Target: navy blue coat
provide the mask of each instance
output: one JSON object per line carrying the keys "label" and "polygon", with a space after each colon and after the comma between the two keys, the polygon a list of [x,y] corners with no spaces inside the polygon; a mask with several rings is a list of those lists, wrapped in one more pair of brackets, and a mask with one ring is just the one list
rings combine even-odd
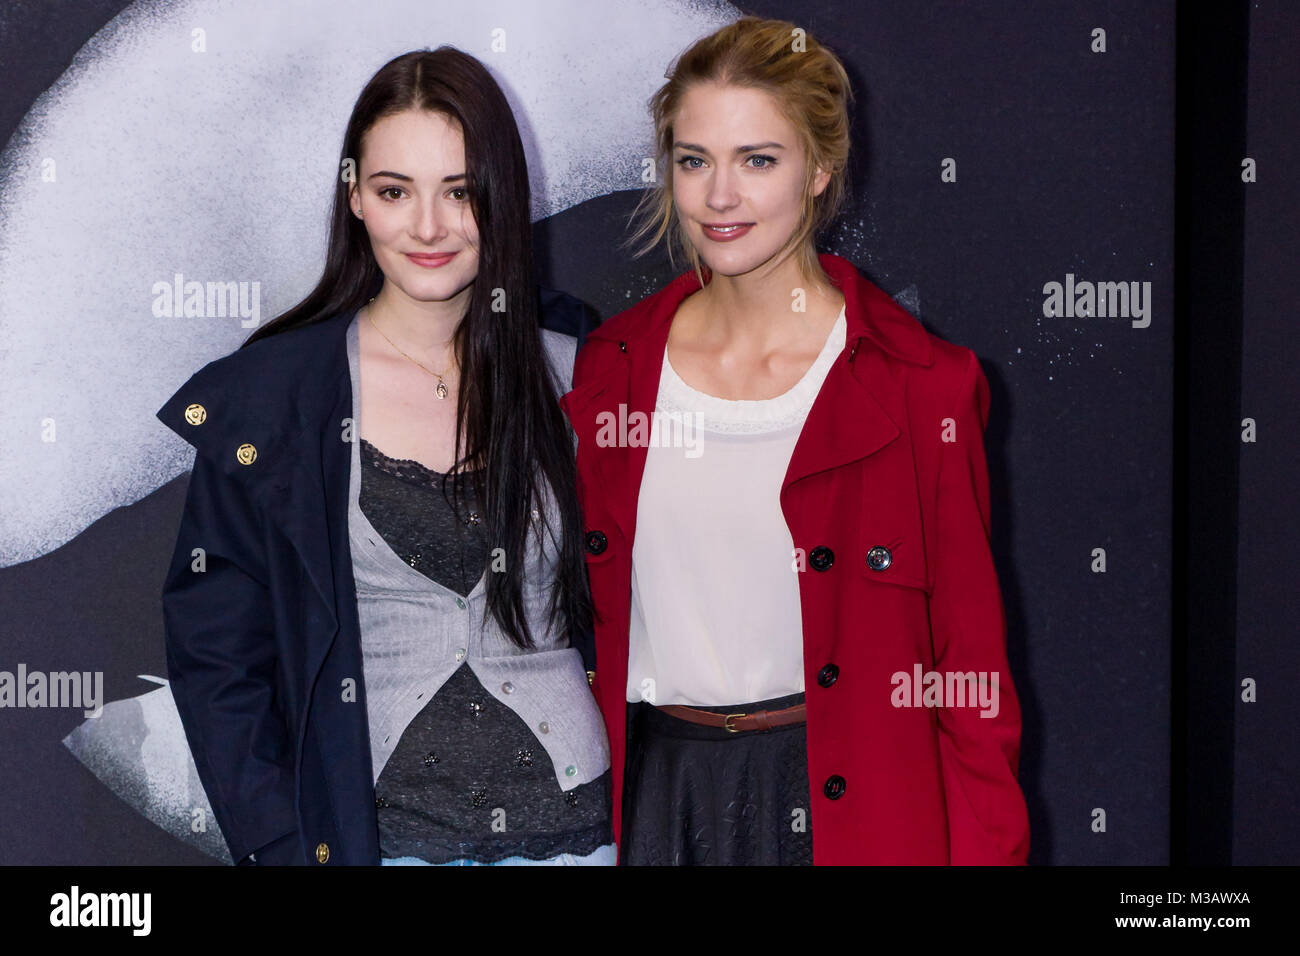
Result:
{"label": "navy blue coat", "polygon": [[[197,448],[177,541],[162,593],[169,684],[212,810],[237,864],[250,864],[250,853],[276,843],[259,861],[314,865],[376,865],[380,863],[358,613],[347,526],[350,445],[340,439],[344,420],[353,414],[345,336],[352,312],[255,342],[202,367],[156,412],[159,419]],[[583,339],[591,326],[589,311],[571,295],[542,291],[542,326]],[[588,670],[595,670],[592,634],[570,635]],[[346,678],[356,680],[356,701],[344,701],[341,689]]]}

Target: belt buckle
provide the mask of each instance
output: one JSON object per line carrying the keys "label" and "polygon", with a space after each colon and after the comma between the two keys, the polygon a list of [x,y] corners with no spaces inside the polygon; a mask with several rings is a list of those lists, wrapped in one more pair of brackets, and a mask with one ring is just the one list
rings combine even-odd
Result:
{"label": "belt buckle", "polygon": [[738,734],[739,730],[731,725],[731,721],[736,718],[741,718],[747,716],[744,712],[725,715],[723,727],[729,732]]}

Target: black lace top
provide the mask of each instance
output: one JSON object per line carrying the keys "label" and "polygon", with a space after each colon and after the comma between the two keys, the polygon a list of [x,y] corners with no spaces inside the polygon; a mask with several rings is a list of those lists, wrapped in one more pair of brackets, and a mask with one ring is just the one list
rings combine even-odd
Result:
{"label": "black lace top", "polygon": [[388,457],[363,438],[360,442],[362,471],[359,501],[362,511],[393,549],[418,571],[464,597],[473,591],[487,567],[488,548],[470,473],[462,477],[458,512],[452,510],[452,479],[415,461]]}
{"label": "black lace top", "polygon": [[[516,855],[539,860],[565,853],[584,856],[613,840],[609,824],[610,773],[565,792],[560,788],[551,759],[527,723],[485,689],[467,662],[458,668],[403,731],[375,786],[381,857],[413,856],[435,864],[465,858],[488,863]],[[471,481],[462,481],[460,507],[453,512],[451,482],[418,462],[390,458],[362,438],[359,504],[374,528],[406,562],[433,580],[463,596],[469,596],[485,572],[490,554]],[[485,807],[494,823],[484,828]]]}

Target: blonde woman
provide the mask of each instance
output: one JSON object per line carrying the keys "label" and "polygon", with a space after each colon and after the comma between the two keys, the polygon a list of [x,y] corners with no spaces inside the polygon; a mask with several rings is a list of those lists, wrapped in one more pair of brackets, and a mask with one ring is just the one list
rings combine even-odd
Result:
{"label": "blonde woman", "polygon": [[[982,437],[989,409],[987,383],[973,352],[935,337],[841,257],[817,254],[813,238],[841,205],[849,145],[849,80],[834,54],[790,23],[746,17],[697,42],[680,56],[652,101],[660,175],[640,234],[651,244],[666,237],[695,267],[597,330],[580,353],[565,409],[575,427],[587,566],[597,615],[595,692],[611,739],[615,834],[622,864],[1024,863],[1028,848],[1027,813],[1017,778],[1020,714],[1007,664],[1002,601],[988,542],[988,485]],[[936,675],[972,675],[964,700],[930,693]]]}

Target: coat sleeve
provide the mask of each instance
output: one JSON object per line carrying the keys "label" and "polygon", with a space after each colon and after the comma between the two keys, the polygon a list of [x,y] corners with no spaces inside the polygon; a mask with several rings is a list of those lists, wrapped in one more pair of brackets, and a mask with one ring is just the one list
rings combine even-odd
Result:
{"label": "coat sleeve", "polygon": [[937,492],[935,577],[930,605],[936,671],[946,679],[955,672],[987,675],[984,692],[997,702],[996,716],[981,716],[994,708],[968,704],[938,709],[939,743],[948,819],[952,865],[1025,864],[1030,844],[1027,809],[1017,778],[1021,725],[1020,712],[1007,661],[1005,615],[990,546],[989,486],[983,436],[988,417],[989,387],[973,351],[969,358],[954,412],[955,440],[942,444]]}
{"label": "coat sleeve", "polygon": [[[277,704],[273,615],[262,542],[263,525],[244,488],[200,451],[195,457],[176,545],[162,594],[167,666],[171,689],[202,784],[236,864],[247,864],[253,851],[275,844],[297,829],[292,740]],[[201,571],[193,551],[202,548],[206,565]]]}

